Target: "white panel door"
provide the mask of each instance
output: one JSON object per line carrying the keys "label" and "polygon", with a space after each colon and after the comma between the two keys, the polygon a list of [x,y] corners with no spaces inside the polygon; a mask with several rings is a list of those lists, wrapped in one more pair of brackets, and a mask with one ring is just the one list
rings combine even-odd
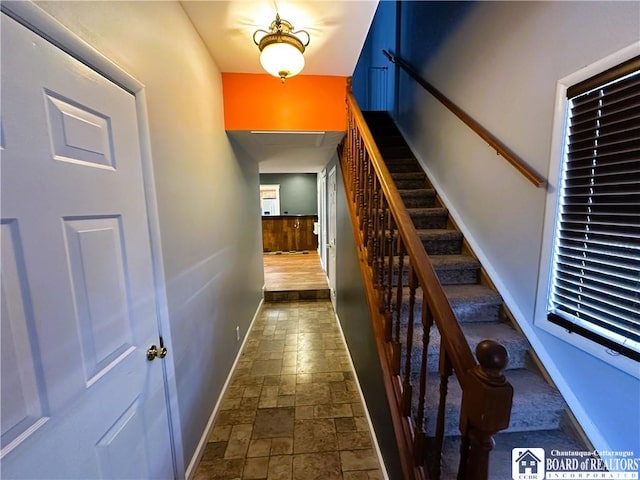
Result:
{"label": "white panel door", "polygon": [[158,344],[157,312],[134,96],[2,14],[2,53],[1,262],[2,327],[1,336],[1,475],[2,479],[104,478],[122,479],[173,478],[173,467],[162,360],[147,361],[146,350],[152,344]]}
{"label": "white panel door", "polygon": [[330,171],[328,177],[328,260],[329,270],[328,274],[331,293],[331,298],[335,308],[336,306],[336,268],[337,270],[336,253],[337,219],[337,196],[336,173],[335,165]]}
{"label": "white panel door", "polygon": [[318,240],[319,238],[319,251],[322,268],[327,272],[327,232],[326,197],[327,199],[326,192],[327,187],[326,176],[326,169],[319,175],[318,190],[319,199],[318,200],[319,226],[320,230]]}

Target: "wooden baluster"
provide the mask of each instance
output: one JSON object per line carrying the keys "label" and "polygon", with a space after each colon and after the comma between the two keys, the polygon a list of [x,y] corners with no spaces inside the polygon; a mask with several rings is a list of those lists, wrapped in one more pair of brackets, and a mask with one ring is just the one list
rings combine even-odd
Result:
{"label": "wooden baluster", "polygon": [[414,440],[414,453],[417,465],[424,465],[426,431],[425,406],[428,373],[428,350],[430,338],[430,330],[433,323],[433,316],[427,301],[427,296],[423,294],[422,311],[422,315],[421,319],[423,328],[421,361],[418,404],[416,418],[416,430]]}
{"label": "wooden baluster", "polygon": [[353,201],[354,199],[351,194],[353,189],[353,172],[352,149],[351,141],[353,132],[353,118],[350,106],[347,103],[347,132],[345,136],[343,153],[342,158],[345,163],[345,184],[350,186],[351,190],[347,192],[347,197]]}
{"label": "wooden baluster", "polygon": [[394,283],[394,261],[396,246],[396,225],[392,214],[387,204],[387,209],[386,214],[389,227],[389,239],[387,253],[387,293],[386,297],[387,301],[386,307],[386,311],[391,312],[392,310],[392,294]]}
{"label": "wooden baluster", "polygon": [[380,302],[379,309],[380,313],[384,313],[386,306],[386,283],[384,258],[387,252],[387,246],[389,242],[388,231],[385,213],[387,208],[385,195],[380,187],[379,190],[379,196],[380,198],[378,214],[380,227],[380,243],[378,249],[378,254],[377,258],[378,264],[378,281],[380,288]]}
{"label": "wooden baluster", "polygon": [[399,260],[398,271],[398,285],[396,291],[395,318],[395,336],[393,346],[393,364],[392,366],[394,375],[399,375],[401,367],[401,346],[400,339],[403,292],[404,292],[404,247],[402,242],[402,238],[398,234],[397,248]]}
{"label": "wooden baluster", "polygon": [[363,233],[363,239],[364,247],[367,247],[368,237],[367,233],[368,223],[367,213],[368,205],[368,174],[369,163],[366,154],[362,154],[362,164],[361,194],[361,209],[359,214],[360,220],[360,228]]}
{"label": "wooden baluster", "polygon": [[476,347],[476,354],[479,364],[470,371],[465,378],[461,411],[461,432],[468,450],[461,458],[460,470],[465,476],[460,478],[467,480],[486,480],[488,476],[490,452],[494,445],[493,435],[499,431],[508,427],[510,417],[513,395],[513,388],[507,381],[503,372],[508,363],[509,358],[507,350],[500,344],[492,340],[484,340]]}
{"label": "wooden baluster", "polygon": [[366,245],[368,254],[367,259],[370,266],[371,264],[371,257],[370,252],[373,247],[373,234],[374,212],[375,188],[375,175],[371,161],[368,158],[367,166],[367,185],[366,189],[367,193],[365,197],[367,202],[366,209],[366,216],[367,226],[366,230],[367,236]]}
{"label": "wooden baluster", "polygon": [[390,210],[387,210],[387,218],[389,239],[386,253],[387,257],[387,278],[385,298],[386,301],[384,309],[385,327],[385,338],[387,342],[392,342],[392,336],[393,320],[392,300],[394,284],[393,282],[394,270],[395,236],[395,223],[391,214]]}
{"label": "wooden baluster", "polygon": [[359,147],[359,138],[356,130],[355,132],[353,141],[354,157],[356,175],[355,180],[355,211],[359,221],[361,221],[363,198],[362,184],[363,170],[363,161]]}
{"label": "wooden baluster", "polygon": [[415,273],[413,265],[410,265],[409,270],[409,309],[407,330],[406,351],[403,385],[403,412],[405,416],[409,416],[411,413],[412,389],[411,380],[411,368],[413,336],[416,283]]}
{"label": "wooden baluster", "polygon": [[372,269],[374,287],[379,288],[377,265],[377,257],[379,249],[380,239],[380,228],[378,215],[380,194],[379,190],[380,188],[378,179],[372,167],[371,169],[371,191],[372,195],[371,200],[370,216],[371,226],[370,230],[371,248],[368,249],[368,262]]}
{"label": "wooden baluster", "polygon": [[355,187],[357,183],[358,179],[357,170],[358,167],[356,159],[355,148],[355,139],[356,131],[354,123],[353,116],[352,117],[352,122],[351,129],[349,137],[349,149],[350,153],[351,169],[351,184],[353,188],[351,199],[352,202],[357,205],[356,191],[357,191]]}
{"label": "wooden baluster", "polygon": [[[468,478],[467,474],[467,470],[469,454],[470,439],[467,433],[461,436],[460,453],[460,461],[459,468],[457,476],[457,480],[465,480]],[[436,477],[436,480],[439,480],[440,476]],[[438,463],[438,467],[440,470],[440,466]]]}
{"label": "wooden baluster", "polygon": [[441,341],[440,347],[439,366],[439,373],[440,379],[438,409],[436,421],[436,430],[435,437],[434,456],[432,470],[434,480],[439,480],[441,473],[442,452],[444,439],[445,427],[446,400],[448,392],[448,381],[453,372],[451,362],[444,346]]}
{"label": "wooden baluster", "polygon": [[380,206],[378,216],[378,221],[380,224],[380,244],[378,247],[378,254],[377,258],[378,262],[378,283],[380,286],[380,295],[378,299],[379,303],[378,307],[378,311],[383,314],[387,311],[387,278],[385,269],[386,265],[384,260],[388,253],[389,237],[389,226],[387,223],[387,217],[385,213],[387,210],[387,204],[384,192],[380,188]]}
{"label": "wooden baluster", "polygon": [[[353,185],[352,200],[356,207],[356,213],[358,210],[358,190],[357,186],[359,182],[359,164],[356,151],[357,147],[356,136],[356,129],[354,124],[352,123],[350,138],[350,147],[352,167],[352,187]],[[352,117],[352,122],[354,121]]]}

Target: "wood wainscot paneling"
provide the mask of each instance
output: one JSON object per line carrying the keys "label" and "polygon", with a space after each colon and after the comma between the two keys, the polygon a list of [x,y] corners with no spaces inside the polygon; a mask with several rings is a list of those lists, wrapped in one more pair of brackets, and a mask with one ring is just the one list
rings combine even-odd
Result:
{"label": "wood wainscot paneling", "polygon": [[317,235],[313,233],[314,224],[317,220],[317,216],[311,215],[301,215],[297,216],[262,216],[263,252],[286,251],[294,251],[313,250],[317,249],[318,243]]}

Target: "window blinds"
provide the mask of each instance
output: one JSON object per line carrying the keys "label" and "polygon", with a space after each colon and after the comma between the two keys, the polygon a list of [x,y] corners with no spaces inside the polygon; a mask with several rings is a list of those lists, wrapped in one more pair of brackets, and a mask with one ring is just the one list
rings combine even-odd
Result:
{"label": "window blinds", "polygon": [[560,189],[558,218],[556,223],[549,314],[550,321],[604,345],[614,351],[640,362],[640,56],[622,65],[568,89],[569,105],[565,152]]}

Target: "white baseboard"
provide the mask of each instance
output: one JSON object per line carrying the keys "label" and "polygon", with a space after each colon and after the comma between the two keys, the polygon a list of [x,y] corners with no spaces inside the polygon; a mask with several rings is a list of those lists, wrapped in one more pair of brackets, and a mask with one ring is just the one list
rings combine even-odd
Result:
{"label": "white baseboard", "polygon": [[[359,394],[364,407],[365,417],[367,421],[372,438],[372,442],[378,458],[384,480],[390,480],[385,466],[384,461],[373,425],[360,384],[355,367],[349,352],[348,358],[351,368],[354,373]],[[341,325],[338,315],[334,312],[343,343],[348,353],[349,351],[348,346]]]}
{"label": "white baseboard", "polygon": [[251,322],[246,332],[235,359],[227,377],[208,421],[206,427],[195,451],[186,469],[185,476],[185,480],[192,480],[202,457],[209,437],[213,429],[215,420],[220,408],[222,401],[231,381],[232,377],[249,335],[264,303],[264,298],[262,298],[259,303]]}

